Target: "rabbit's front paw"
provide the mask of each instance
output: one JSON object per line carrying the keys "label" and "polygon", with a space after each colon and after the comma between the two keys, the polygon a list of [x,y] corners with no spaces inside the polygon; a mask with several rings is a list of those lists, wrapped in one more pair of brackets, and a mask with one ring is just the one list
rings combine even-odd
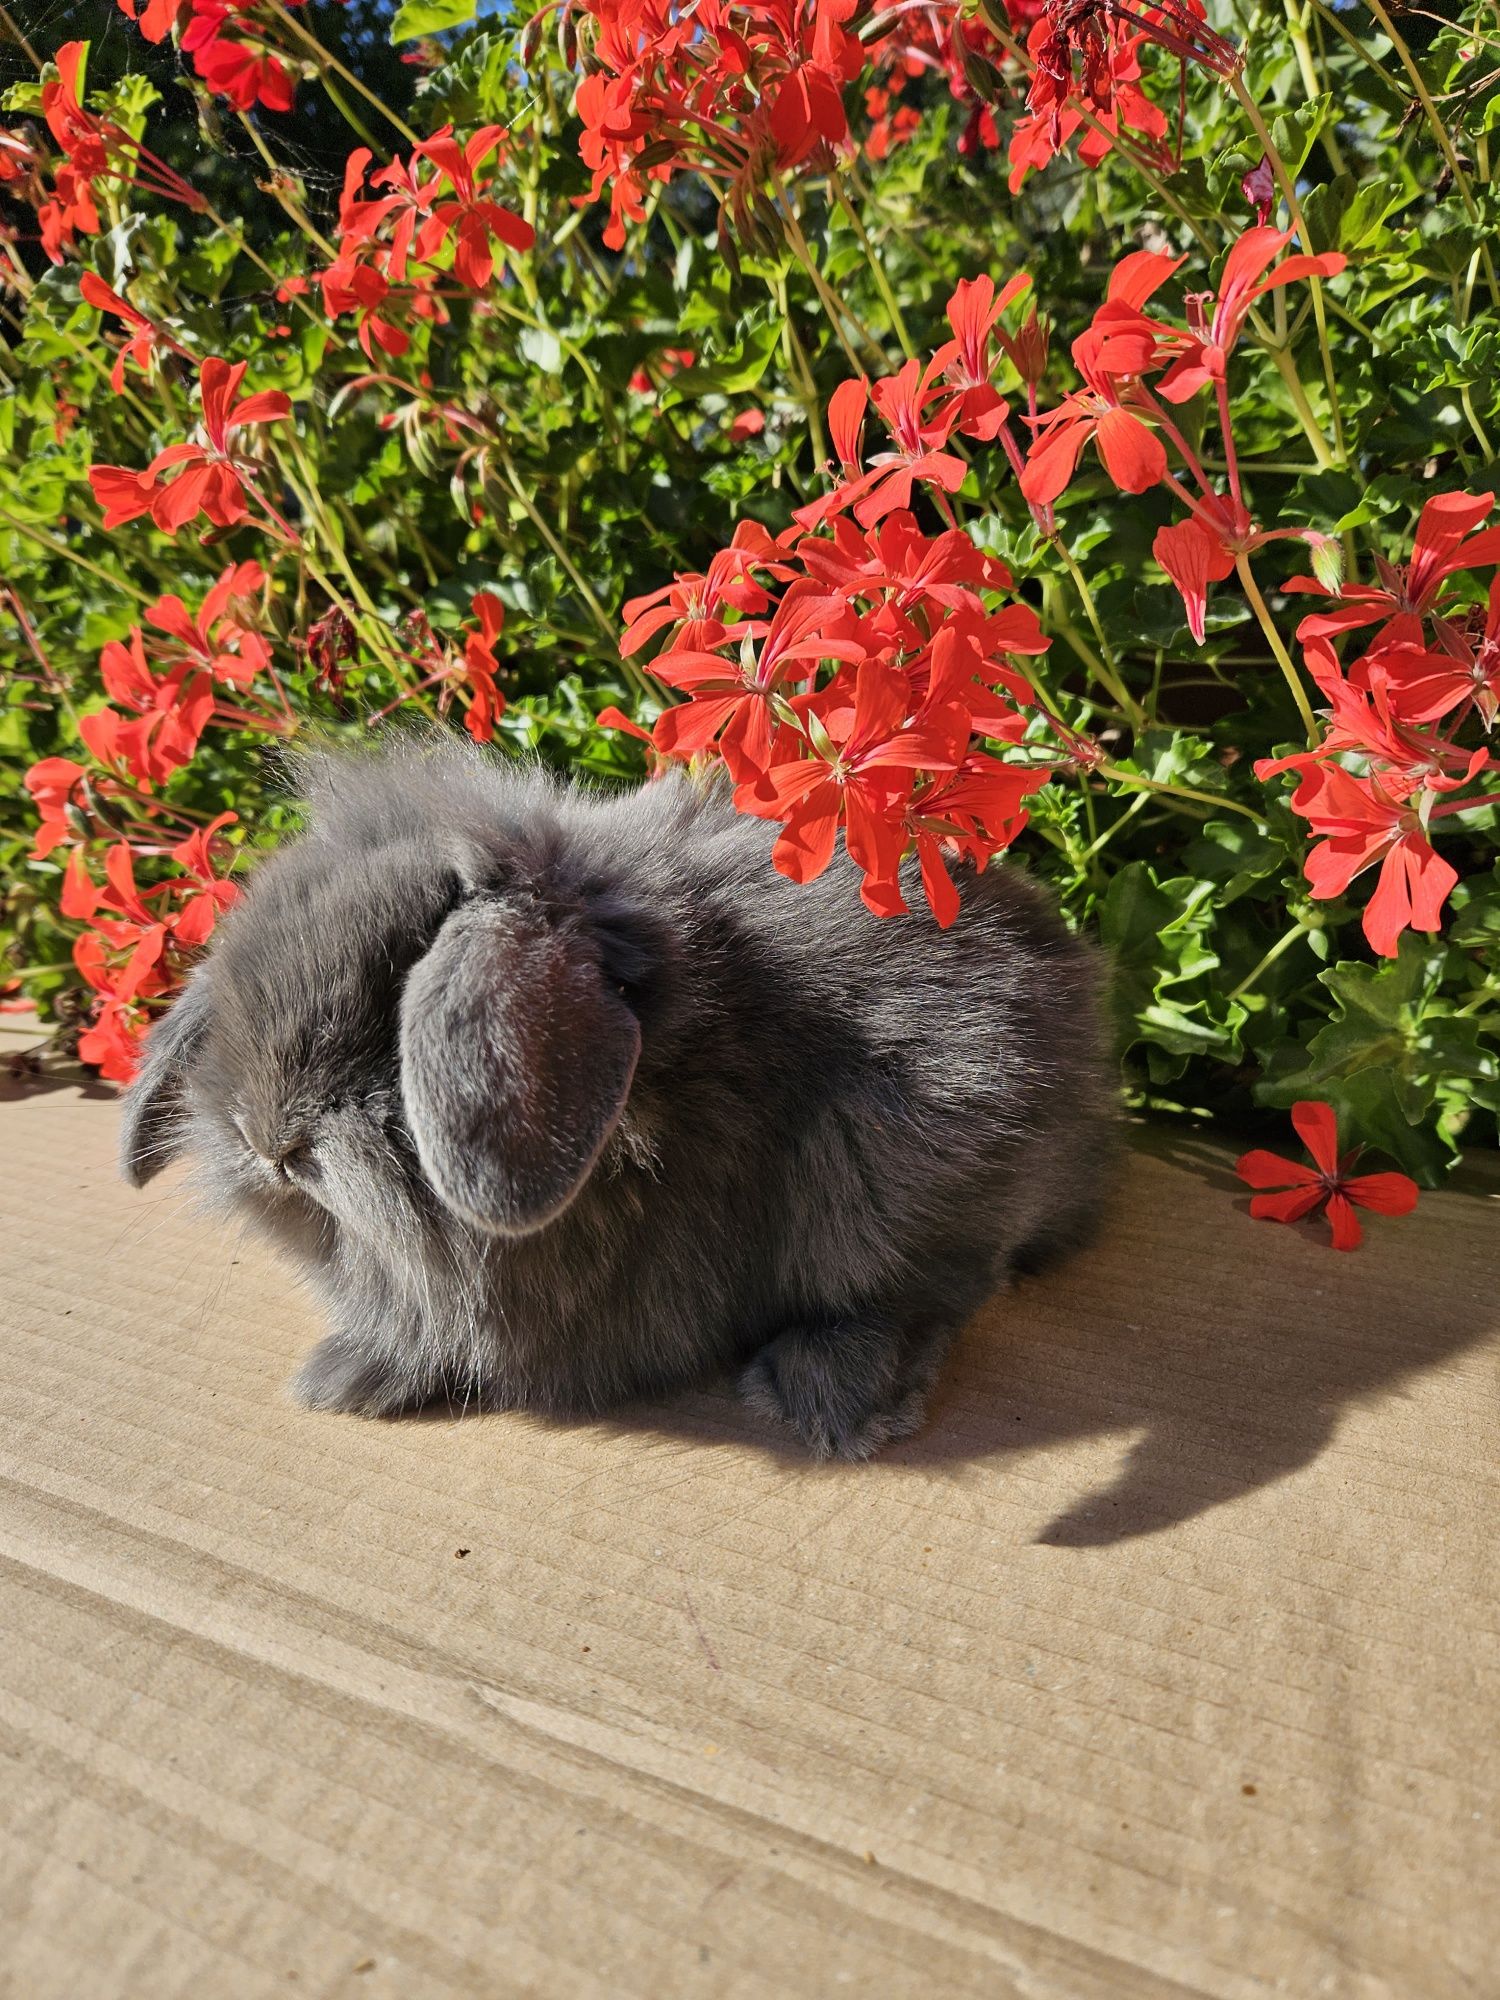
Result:
{"label": "rabbit's front paw", "polygon": [[902,1363],[902,1343],[894,1331],[842,1321],[836,1325],[789,1328],[759,1352],[740,1377],[740,1391],[751,1407],[791,1427],[816,1458],[867,1459],[892,1439],[912,1434],[922,1423],[930,1374],[924,1370],[919,1380]]}
{"label": "rabbit's front paw", "polygon": [[387,1359],[351,1343],[341,1334],[331,1334],[312,1350],[290,1385],[293,1398],[305,1408],[374,1417],[396,1416],[427,1401],[431,1392],[424,1392],[408,1373]]}

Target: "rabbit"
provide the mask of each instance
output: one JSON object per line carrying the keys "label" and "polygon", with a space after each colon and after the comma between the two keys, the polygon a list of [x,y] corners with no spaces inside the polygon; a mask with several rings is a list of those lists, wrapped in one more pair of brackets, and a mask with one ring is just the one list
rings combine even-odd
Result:
{"label": "rabbit", "polygon": [[879,919],[862,906],[847,857],[802,886],[772,868],[773,826],[737,812],[725,787],[671,774],[634,790],[590,792],[476,748],[409,743],[369,755],[324,753],[305,764],[308,828],[259,865],[174,1005],[152,1030],[140,1073],[123,1100],[122,1172],[137,1187],[183,1152],[209,1205],[253,1222],[301,1262],[326,1309],[330,1330],[297,1375],[292,1394],[313,1409],[393,1416],[439,1398],[580,1414],[738,1371],[744,1395],[818,1456],[857,1460],[920,1426],[929,1389],[957,1329],[1012,1270],[1038,1269],[1088,1236],[1107,1180],[1113,1114],[1102,1049],[1095,958],[1014,866],[960,867],[961,910],[945,931],[925,912]]}

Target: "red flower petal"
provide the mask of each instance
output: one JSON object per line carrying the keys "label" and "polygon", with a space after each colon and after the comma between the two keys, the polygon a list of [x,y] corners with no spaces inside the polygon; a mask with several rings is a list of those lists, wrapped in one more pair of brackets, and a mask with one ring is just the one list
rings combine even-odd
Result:
{"label": "red flower petal", "polygon": [[1316,1210],[1324,1201],[1324,1191],[1320,1182],[1308,1187],[1292,1189],[1283,1192],[1258,1194],[1251,1199],[1250,1212],[1253,1217],[1287,1223],[1299,1220]]}
{"label": "red flower petal", "polygon": [[1338,1173],[1337,1120],[1332,1107],[1325,1103],[1305,1100],[1295,1103],[1291,1111],[1291,1123],[1322,1173],[1331,1178]]}
{"label": "red flower petal", "polygon": [[628,734],[648,744],[653,742],[651,733],[614,706],[608,706],[599,712],[595,719],[596,726]]}
{"label": "red flower petal", "polygon": [[1246,1153],[1237,1160],[1235,1168],[1236,1174],[1251,1187],[1263,1189],[1297,1187],[1321,1183],[1321,1177],[1303,1164],[1285,1159],[1266,1150],[1256,1149]]}
{"label": "red flower petal", "polygon": [[1353,1251],[1362,1241],[1363,1231],[1351,1205],[1342,1193],[1336,1191],[1330,1195],[1326,1212],[1332,1233],[1332,1248],[1342,1251]]}
{"label": "red flower petal", "polygon": [[1092,427],[1086,420],[1069,419],[1052,427],[1033,445],[1020,481],[1023,496],[1033,505],[1047,505],[1056,500],[1069,484]]}
{"label": "red flower petal", "polygon": [[1131,493],[1143,492],[1161,481],[1168,469],[1166,451],[1159,438],[1138,418],[1123,410],[1108,410],[1099,421],[1096,432],[1096,441],[1107,472],[1120,490]]}
{"label": "red flower petal", "polygon": [[1377,1213],[1399,1215],[1411,1212],[1417,1204],[1420,1195],[1416,1183],[1406,1175],[1396,1172],[1385,1172],[1357,1177],[1344,1183],[1341,1191],[1348,1200]]}

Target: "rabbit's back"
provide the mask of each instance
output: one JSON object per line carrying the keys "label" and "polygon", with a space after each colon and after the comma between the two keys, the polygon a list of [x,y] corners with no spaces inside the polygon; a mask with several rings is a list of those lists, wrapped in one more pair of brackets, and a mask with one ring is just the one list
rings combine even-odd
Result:
{"label": "rabbit's back", "polygon": [[[903,1282],[941,1290],[951,1270],[1000,1277],[1012,1261],[1039,1259],[1086,1232],[1108,1159],[1109,1095],[1101,1054],[1095,956],[1066,930],[1043,893],[1011,866],[959,871],[960,915],[943,931],[925,910],[913,869],[909,917],[877,918],[859,902],[857,872],[842,854],[811,884],[787,881],[770,864],[775,828],[735,812],[724,791],[663,785],[603,803],[598,817],[611,853],[633,852],[687,940],[684,1028],[662,1071],[642,1079],[640,1112],[655,1147],[654,1178],[639,1192],[651,1215],[650,1254],[667,1292],[681,1299],[683,1270],[710,1265],[725,1289],[720,1316],[744,1340],[807,1300],[866,1296]],[[627,1187],[601,1182],[603,1202],[628,1198]],[[653,1284],[651,1312],[671,1313]]]}

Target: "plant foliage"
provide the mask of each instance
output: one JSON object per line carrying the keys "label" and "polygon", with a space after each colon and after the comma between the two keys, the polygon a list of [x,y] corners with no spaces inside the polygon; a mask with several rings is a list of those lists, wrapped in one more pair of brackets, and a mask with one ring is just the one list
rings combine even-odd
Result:
{"label": "plant foliage", "polygon": [[[289,828],[276,748],[305,730],[356,739],[422,714],[609,784],[679,761],[724,761],[742,809],[778,822],[774,865],[806,878],[847,843],[875,921],[948,921],[954,872],[1009,848],[1110,951],[1120,1059],[1135,1102],[1231,1117],[1315,1099],[1428,1186],[1500,1115],[1499,530],[1490,511],[1500,419],[1500,37],[1490,5],[1421,12],[1303,0],[1202,10],[1195,0],[993,0],[880,7],[869,0],[567,0],[527,17],[426,0],[387,10],[323,0],[100,0],[46,16],[10,11],[0,175],[0,453],[0,750],[11,772],[0,813],[5,1004],[39,1003],[65,1047],[120,1078],[258,851]],[[916,852],[927,906],[904,913],[902,857]]]}

